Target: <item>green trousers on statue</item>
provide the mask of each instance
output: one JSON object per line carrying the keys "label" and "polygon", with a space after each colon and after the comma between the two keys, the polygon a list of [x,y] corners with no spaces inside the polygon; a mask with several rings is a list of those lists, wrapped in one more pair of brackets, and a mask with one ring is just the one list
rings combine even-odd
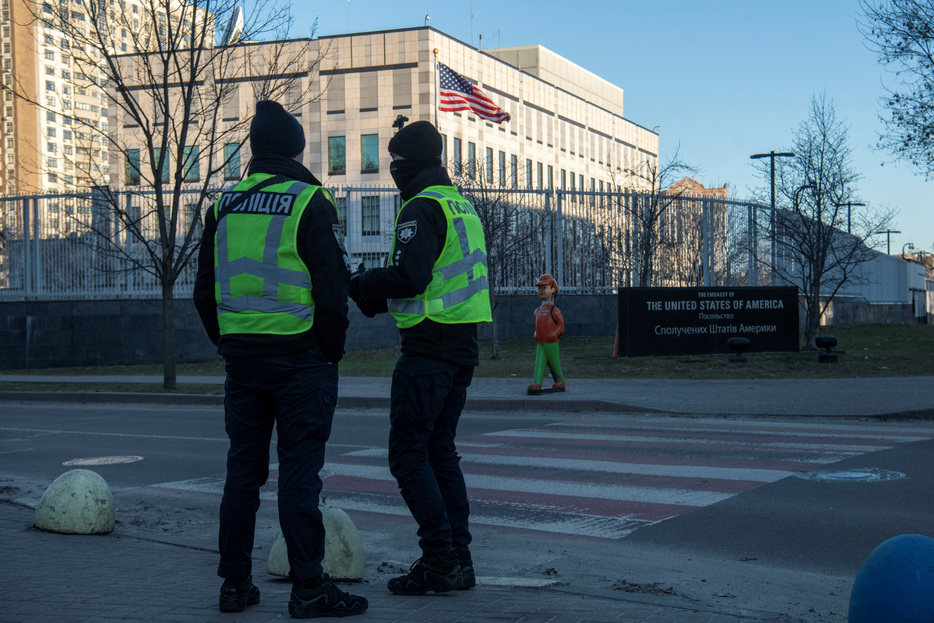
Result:
{"label": "green trousers on statue", "polygon": [[559,354],[559,343],[537,343],[536,355],[534,373],[534,384],[541,385],[544,378],[546,365],[551,371],[552,376],[555,382],[564,382],[564,377],[561,368]]}

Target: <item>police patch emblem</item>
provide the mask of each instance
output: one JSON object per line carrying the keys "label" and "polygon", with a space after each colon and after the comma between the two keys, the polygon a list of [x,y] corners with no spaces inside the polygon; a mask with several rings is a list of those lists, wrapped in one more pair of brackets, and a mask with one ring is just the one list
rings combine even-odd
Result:
{"label": "police patch emblem", "polygon": [[398,225],[396,235],[398,241],[404,244],[410,242],[415,236],[417,232],[417,221],[410,221]]}

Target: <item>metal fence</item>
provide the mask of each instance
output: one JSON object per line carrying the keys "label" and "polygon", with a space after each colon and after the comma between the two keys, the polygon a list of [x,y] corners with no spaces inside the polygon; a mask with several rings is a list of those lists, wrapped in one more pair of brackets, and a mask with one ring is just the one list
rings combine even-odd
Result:
{"label": "metal fence", "polygon": [[[769,284],[768,262],[758,261],[769,256],[768,222],[769,208],[752,204],[684,196],[667,198],[661,210],[657,198],[647,194],[480,188],[463,188],[487,228],[491,279],[497,292],[530,291],[541,272],[553,273],[563,293],[608,293],[627,286],[708,286]],[[159,239],[159,226],[151,192],[107,192],[130,220],[116,218],[113,205],[98,193],[24,196],[0,198],[0,300],[39,300],[161,297],[161,286],[153,266]],[[375,267],[386,264],[401,200],[395,188],[355,186],[332,188],[353,266]],[[190,296],[196,273],[195,258],[181,270],[174,291],[177,298]],[[183,198],[178,231],[202,216],[196,212],[197,196]],[[640,283],[640,274],[649,273],[649,283]],[[653,227],[644,226],[655,211]]]}

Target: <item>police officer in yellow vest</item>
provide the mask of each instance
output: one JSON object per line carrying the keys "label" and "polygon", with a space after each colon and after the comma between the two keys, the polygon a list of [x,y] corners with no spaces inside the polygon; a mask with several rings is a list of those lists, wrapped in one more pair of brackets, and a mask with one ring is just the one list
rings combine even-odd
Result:
{"label": "police officer in yellow vest", "polygon": [[417,524],[422,556],[406,575],[389,580],[388,589],[395,594],[415,595],[471,588],[476,584],[470,551],[469,508],[464,480],[455,446],[456,428],[479,355],[477,324],[491,320],[484,233],[474,208],[453,186],[441,162],[442,138],[432,124],[421,120],[401,129],[390,141],[391,173],[405,203],[397,218],[389,266],[353,275],[349,294],[367,317],[387,310],[394,317],[402,338],[402,354],[394,370],[391,390],[389,456],[390,469]]}
{"label": "police officer in yellow vest", "polygon": [[349,261],[332,196],[301,162],[306,143],[299,121],[275,101],[259,101],[250,131],[252,157],[247,178],[222,194],[205,218],[194,299],[206,331],[226,361],[225,426],[230,443],[227,459],[227,476],[220,511],[218,576],[224,578],[218,604],[222,612],[238,612],[260,601],[259,590],[252,582],[251,565],[256,513],[260,505],[259,491],[269,475],[271,433],[277,429],[278,505],[280,526],[287,545],[292,585],[288,612],[295,618],[358,615],[367,609],[367,600],[339,590],[323,571],[324,531],[318,500],[322,485],[320,477],[337,397],[338,371],[346,334]]}

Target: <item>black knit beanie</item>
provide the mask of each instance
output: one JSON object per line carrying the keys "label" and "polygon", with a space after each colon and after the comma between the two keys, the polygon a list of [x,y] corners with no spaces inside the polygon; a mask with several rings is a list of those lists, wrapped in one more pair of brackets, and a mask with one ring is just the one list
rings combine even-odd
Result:
{"label": "black knit beanie", "polygon": [[296,118],[275,101],[265,100],[258,102],[250,130],[250,140],[251,150],[254,157],[260,156],[279,155],[291,158],[301,153],[305,146],[305,137],[302,127]]}
{"label": "black knit beanie", "polygon": [[389,152],[410,160],[420,160],[432,158],[440,158],[443,148],[443,139],[432,123],[425,121],[417,121],[399,130],[389,142],[388,147]]}

